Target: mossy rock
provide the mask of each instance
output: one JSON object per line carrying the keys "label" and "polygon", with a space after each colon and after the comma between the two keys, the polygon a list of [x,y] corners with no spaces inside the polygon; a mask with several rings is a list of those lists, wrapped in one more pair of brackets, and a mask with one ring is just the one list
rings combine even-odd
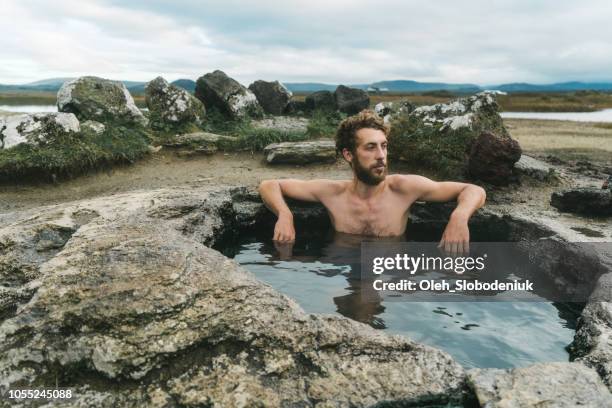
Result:
{"label": "mossy rock", "polygon": [[153,129],[159,131],[180,131],[190,127],[200,126],[204,123],[206,112],[205,108],[202,102],[185,90],[169,83],[163,77],[157,77],[146,85],[145,92],[145,100],[149,113],[149,126]]}
{"label": "mossy rock", "polygon": [[122,82],[110,80],[92,76],[86,76],[64,83],[58,92],[57,97],[58,111],[63,112],[74,113],[80,121],[91,120],[106,123],[112,123],[118,125],[147,125],[147,120],[135,104],[130,93]]}

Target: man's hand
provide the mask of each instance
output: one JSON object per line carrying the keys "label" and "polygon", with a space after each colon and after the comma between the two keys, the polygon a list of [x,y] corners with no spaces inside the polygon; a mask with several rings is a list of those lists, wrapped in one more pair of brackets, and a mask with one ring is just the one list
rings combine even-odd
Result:
{"label": "man's hand", "polygon": [[274,229],[273,241],[286,242],[291,242],[295,241],[295,230],[293,222],[293,216],[289,213],[280,213]]}
{"label": "man's hand", "polygon": [[469,254],[469,238],[468,217],[464,215],[458,214],[455,212],[451,216],[440,241],[438,247],[443,249],[448,254],[455,255]]}

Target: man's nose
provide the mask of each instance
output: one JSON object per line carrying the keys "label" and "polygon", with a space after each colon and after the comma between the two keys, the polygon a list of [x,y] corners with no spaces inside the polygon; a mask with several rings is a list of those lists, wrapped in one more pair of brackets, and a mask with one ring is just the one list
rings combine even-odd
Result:
{"label": "man's nose", "polygon": [[376,159],[384,159],[386,155],[386,153],[383,147],[382,146],[378,146],[376,150]]}

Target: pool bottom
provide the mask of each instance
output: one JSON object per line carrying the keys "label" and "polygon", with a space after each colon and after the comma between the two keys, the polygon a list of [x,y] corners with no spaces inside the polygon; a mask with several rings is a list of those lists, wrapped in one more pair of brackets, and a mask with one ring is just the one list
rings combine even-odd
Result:
{"label": "pool bottom", "polygon": [[346,262],[346,253],[339,259],[337,250],[329,237],[311,238],[296,242],[289,255],[287,249],[259,236],[243,236],[234,246],[226,247],[223,252],[237,261],[263,281],[297,301],[306,312],[338,314],[394,334],[405,335],[415,341],[445,350],[466,368],[504,368],[521,367],[539,362],[568,361],[569,354],[566,348],[571,342],[575,333],[575,326],[581,310],[581,305],[546,301],[526,302],[447,302],[363,301],[361,294],[361,281],[351,270],[350,262]]}

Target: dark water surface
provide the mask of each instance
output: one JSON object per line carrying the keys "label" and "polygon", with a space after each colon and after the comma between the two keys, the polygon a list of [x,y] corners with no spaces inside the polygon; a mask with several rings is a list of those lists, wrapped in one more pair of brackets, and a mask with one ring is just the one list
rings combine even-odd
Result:
{"label": "dark water surface", "polygon": [[569,356],[566,347],[572,341],[580,309],[576,304],[552,302],[546,300],[531,302],[445,302],[367,301],[362,299],[361,292],[365,286],[354,270],[360,259],[360,246],[355,241],[329,231],[297,240],[290,253],[288,247],[275,245],[271,240],[271,234],[243,235],[239,242],[225,248],[223,252],[237,261],[263,281],[297,301],[307,312],[337,314],[362,322],[394,334],[403,334],[416,341],[437,347],[448,352],[465,367],[494,367],[499,368],[520,367],[539,362],[568,361]]}

